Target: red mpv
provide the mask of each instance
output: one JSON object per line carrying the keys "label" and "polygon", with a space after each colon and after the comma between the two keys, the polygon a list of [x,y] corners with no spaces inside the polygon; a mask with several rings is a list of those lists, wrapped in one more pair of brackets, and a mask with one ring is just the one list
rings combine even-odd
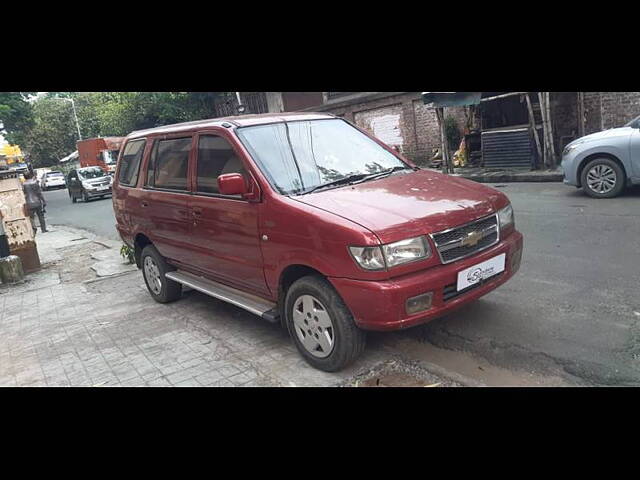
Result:
{"label": "red mpv", "polygon": [[113,202],[118,230],[124,242],[135,250],[135,260],[154,299],[162,303],[179,299],[184,285],[286,326],[300,352],[311,365],[325,371],[337,371],[355,359],[365,348],[365,330],[396,330],[422,324],[481,297],[508,280],[519,268],[523,245],[522,235],[515,230],[513,210],[505,194],[477,183],[418,168],[389,147],[343,119],[326,114],[286,113],[232,117],[179,124],[134,132],[127,137],[119,157],[113,191]]}

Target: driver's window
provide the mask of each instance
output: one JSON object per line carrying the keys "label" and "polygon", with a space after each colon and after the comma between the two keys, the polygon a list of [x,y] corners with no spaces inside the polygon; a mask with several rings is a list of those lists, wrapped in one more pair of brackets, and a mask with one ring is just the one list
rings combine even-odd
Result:
{"label": "driver's window", "polygon": [[214,135],[200,135],[198,143],[197,172],[197,178],[196,191],[198,192],[219,194],[217,179],[221,175],[231,173],[239,173],[244,175],[246,173],[242,162],[229,142],[222,137]]}

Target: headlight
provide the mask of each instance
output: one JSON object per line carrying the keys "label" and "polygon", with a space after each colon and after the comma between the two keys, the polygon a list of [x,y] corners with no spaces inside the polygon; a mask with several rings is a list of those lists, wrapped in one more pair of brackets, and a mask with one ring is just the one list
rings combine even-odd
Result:
{"label": "headlight", "polygon": [[379,246],[373,247],[349,247],[352,256],[361,267],[368,270],[379,270],[385,268],[384,258],[381,250]]}
{"label": "headlight", "polygon": [[500,228],[501,230],[511,225],[514,225],[514,215],[512,206],[508,205],[502,209],[497,212],[499,220]]}
{"label": "headlight", "polygon": [[389,244],[382,246],[383,252],[388,266],[391,267],[402,264],[429,257],[431,252],[429,245],[424,237],[421,236]]}
{"label": "headlight", "polygon": [[386,267],[392,267],[406,263],[430,257],[431,251],[428,243],[425,237],[421,236],[385,245],[372,247],[349,247],[352,256],[361,267],[368,270],[380,270]]}
{"label": "headlight", "polygon": [[578,142],[580,143],[574,143],[567,146],[565,148],[563,151],[562,155],[563,157],[566,156],[572,151],[580,145],[581,145],[582,142]]}

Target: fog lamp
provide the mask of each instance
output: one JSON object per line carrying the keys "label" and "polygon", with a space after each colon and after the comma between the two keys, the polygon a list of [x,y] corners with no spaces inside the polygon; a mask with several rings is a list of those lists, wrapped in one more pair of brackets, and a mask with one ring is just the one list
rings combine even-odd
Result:
{"label": "fog lamp", "polygon": [[407,314],[412,314],[429,309],[431,307],[433,292],[429,292],[421,295],[409,298],[406,302],[406,306],[405,306]]}

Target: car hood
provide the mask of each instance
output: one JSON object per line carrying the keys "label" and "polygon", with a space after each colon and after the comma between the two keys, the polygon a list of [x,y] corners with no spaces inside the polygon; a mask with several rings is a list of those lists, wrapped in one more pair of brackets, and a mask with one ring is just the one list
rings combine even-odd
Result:
{"label": "car hood", "polygon": [[445,175],[427,170],[421,170],[412,173],[398,174],[360,184],[316,192],[291,198],[304,203],[319,208],[355,222],[375,233],[383,243],[387,243],[414,236],[441,231],[489,215],[508,203],[505,194],[475,182]]}
{"label": "car hood", "polygon": [[606,139],[612,139],[612,138],[629,136],[633,131],[633,127],[622,127],[618,128],[615,128],[599,132],[582,137],[568,144],[571,145],[594,141]]}

